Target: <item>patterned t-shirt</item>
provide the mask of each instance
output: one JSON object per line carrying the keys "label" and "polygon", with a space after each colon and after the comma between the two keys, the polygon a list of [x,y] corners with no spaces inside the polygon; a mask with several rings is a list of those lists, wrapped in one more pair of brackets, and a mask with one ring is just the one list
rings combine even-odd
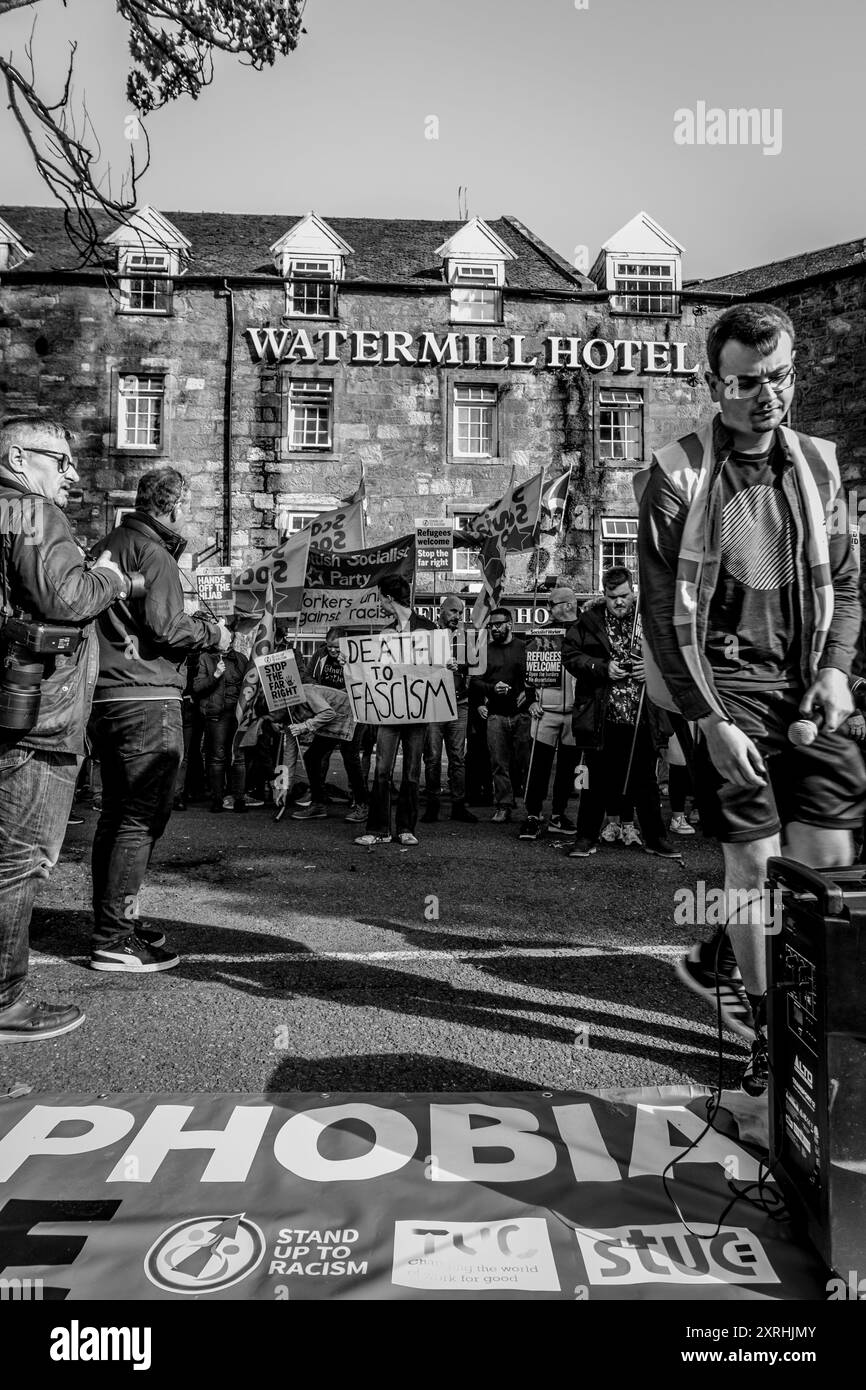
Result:
{"label": "patterned t-shirt", "polygon": [[717,586],[710,606],[706,652],[718,689],[775,689],[795,687],[800,683],[800,624],[795,559],[796,536],[788,501],[782,488],[783,454],[777,445],[760,455],[732,452],[718,479],[721,492],[721,563]]}
{"label": "patterned t-shirt", "polygon": [[[607,719],[615,723],[634,723],[639,706],[641,685],[637,680],[627,679],[611,683],[608,696]],[[606,609],[605,616],[606,629],[611,646],[611,659],[620,663],[632,657],[632,635],[635,615],[631,612],[619,618]]]}

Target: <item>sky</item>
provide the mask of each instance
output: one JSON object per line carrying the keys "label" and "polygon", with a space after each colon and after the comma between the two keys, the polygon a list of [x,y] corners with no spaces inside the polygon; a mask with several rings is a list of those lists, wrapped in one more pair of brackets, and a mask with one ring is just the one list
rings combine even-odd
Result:
{"label": "sky", "polygon": [[[643,208],[685,247],[684,276],[689,279],[717,275],[866,235],[866,180],[864,174],[866,7],[860,0],[432,0],[308,0],[298,49],[262,74],[220,55],[214,83],[195,103],[186,97],[148,118],[153,164],[139,187],[140,200],[165,211],[236,211],[300,215],[458,219],[458,187],[468,187],[468,214],[490,219],[512,213],[571,262],[578,246],[588,247],[590,265],[605,239]],[[34,5],[0,19],[1,51],[20,53],[35,18],[36,74],[50,96],[59,85],[70,38],[76,39],[75,80],[114,171],[124,167],[128,30],[107,0],[35,0]],[[4,102],[0,111],[0,204],[47,204],[50,199]],[[691,112],[697,138],[700,110],[746,108],[766,112],[763,144],[678,143]]]}

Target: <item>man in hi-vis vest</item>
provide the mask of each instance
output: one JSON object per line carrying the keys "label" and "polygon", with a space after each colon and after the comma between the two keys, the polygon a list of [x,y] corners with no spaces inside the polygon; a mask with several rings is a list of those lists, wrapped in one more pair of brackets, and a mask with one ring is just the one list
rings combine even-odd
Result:
{"label": "man in hi-vis vest", "polygon": [[[640,501],[639,560],[648,695],[698,725],[694,778],[705,832],[720,839],[724,849],[727,922],[710,942],[694,947],[677,968],[682,980],[707,999],[734,1031],[754,1039],[742,1089],[757,1096],[767,1088],[765,934],[773,928],[765,886],[767,859],[782,853],[814,868],[848,865],[853,859],[852,832],[863,823],[866,777],[860,750],[836,731],[853,709],[848,679],[861,623],[857,568],[842,507],[839,471],[833,445],[784,426],[795,391],[794,328],[786,314],[771,304],[733,306],[720,316],[708,334],[706,379],[719,412],[706,426],[661,449],[634,485]],[[790,725],[810,715],[821,728],[813,742],[797,747],[787,738]]]}

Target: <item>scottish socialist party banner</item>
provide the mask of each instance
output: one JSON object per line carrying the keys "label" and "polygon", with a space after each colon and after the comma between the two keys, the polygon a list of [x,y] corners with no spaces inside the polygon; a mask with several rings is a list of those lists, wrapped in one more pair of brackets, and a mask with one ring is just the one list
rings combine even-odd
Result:
{"label": "scottish socialist party banner", "polygon": [[755,1103],[728,1093],[709,1126],[706,1097],[668,1089],[611,1097],[591,1093],[162,1095],[30,1095],[0,1100],[0,1283],[6,1297],[82,1300],[535,1300],[808,1300],[826,1297],[826,1270],[785,1219],[743,1196],[767,1178],[753,1137]]}
{"label": "scottish socialist party banner", "polygon": [[380,605],[376,585],[385,575],[400,574],[411,581],[415,564],[415,536],[411,533],[392,542],[349,553],[309,551],[306,574],[298,609],[298,632],[300,636],[322,634],[332,625],[362,626],[371,629],[383,627],[391,618]]}
{"label": "scottish socialist party banner", "polygon": [[346,663],[343,668],[344,680],[356,721],[369,724],[421,724],[454,721],[458,714],[453,674],[444,664],[451,659],[451,633],[442,630],[399,633],[389,632],[340,639],[340,652]]}

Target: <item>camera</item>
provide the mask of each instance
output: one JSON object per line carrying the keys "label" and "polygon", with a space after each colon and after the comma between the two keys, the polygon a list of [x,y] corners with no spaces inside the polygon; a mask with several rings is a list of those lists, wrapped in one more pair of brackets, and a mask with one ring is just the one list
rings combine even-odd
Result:
{"label": "camera", "polygon": [[[59,656],[67,657],[75,654],[82,640],[83,630],[80,626],[65,625],[0,615],[0,730],[20,735],[28,733],[37,722],[41,696],[41,686],[46,673],[46,665]],[[144,576],[132,572],[128,577],[130,598],[141,598],[145,591]]]}

